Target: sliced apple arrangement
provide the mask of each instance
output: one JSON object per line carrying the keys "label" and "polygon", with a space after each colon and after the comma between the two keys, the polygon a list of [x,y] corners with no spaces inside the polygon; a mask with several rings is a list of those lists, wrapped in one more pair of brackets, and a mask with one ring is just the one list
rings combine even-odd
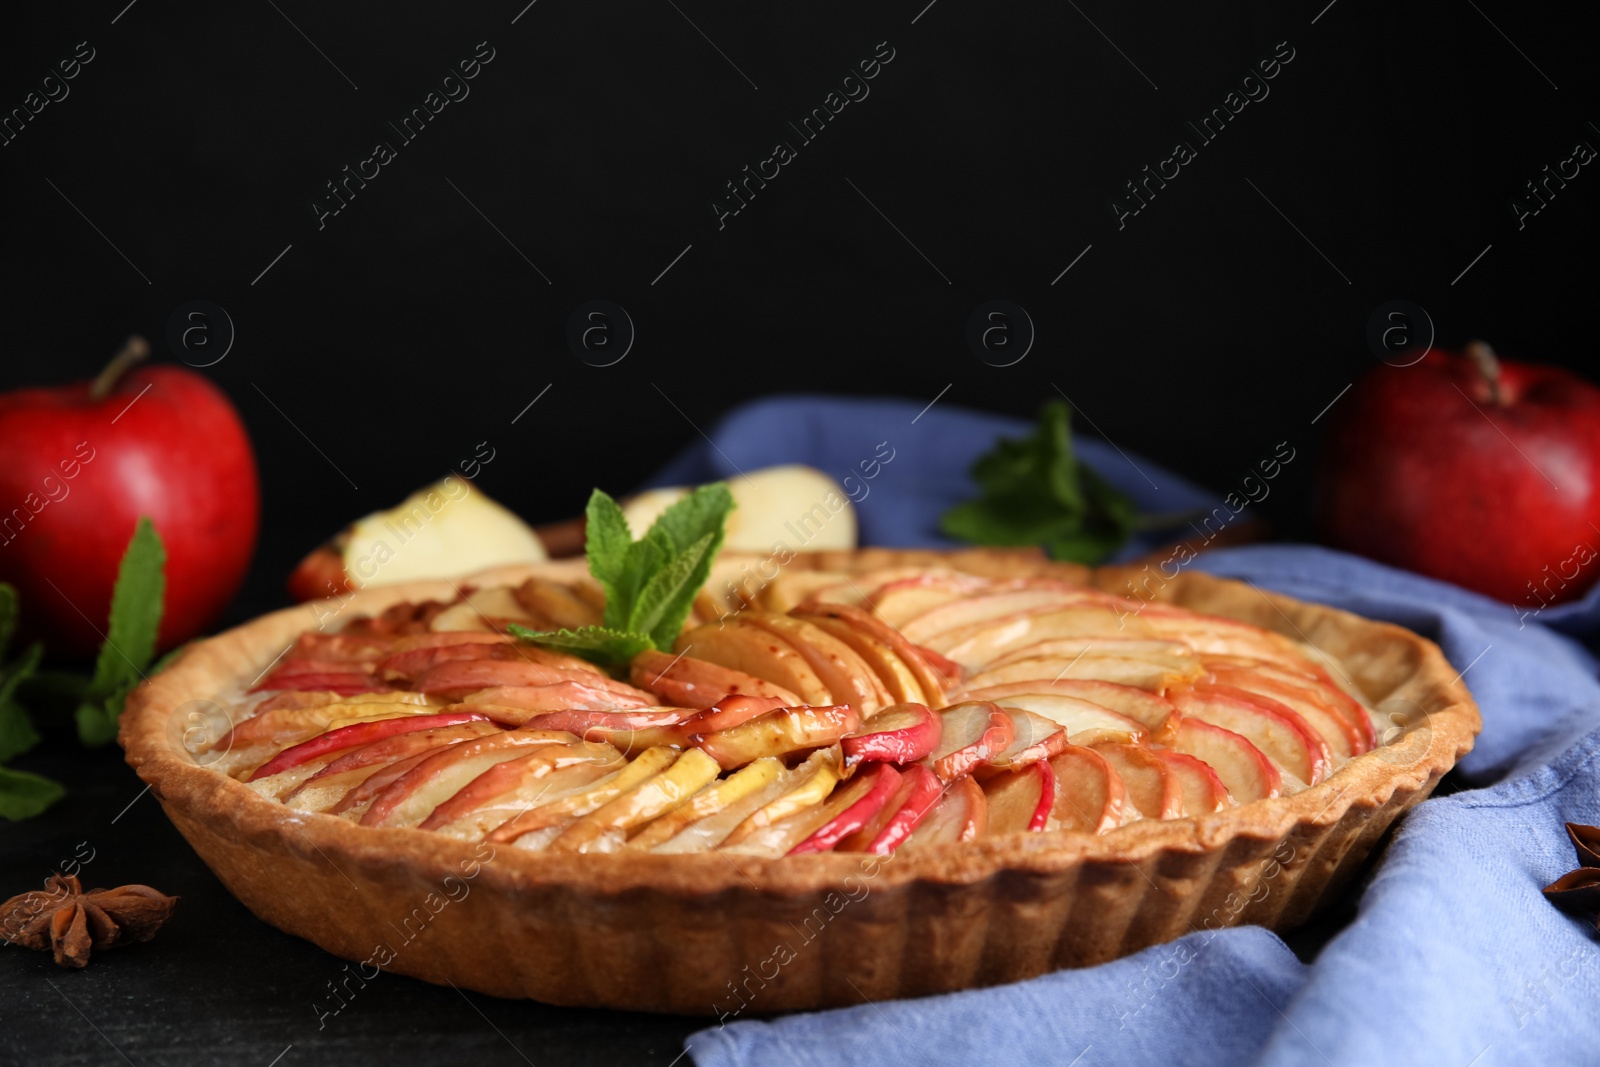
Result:
{"label": "sliced apple arrangement", "polygon": [[457,602],[404,604],[331,633],[306,633],[236,709],[234,728],[205,754],[205,763],[296,811],[554,852],[726,852],[752,856],[915,850],[992,835],[1062,832],[1104,834],[1137,820],[1197,817],[1315,785],[1375,744],[1372,712],[1358,692],[1340,685],[1314,651],[1262,628],[1161,604],[1132,601],[1055,579],[987,579],[948,570],[903,568],[864,575],[799,574],[772,582],[760,606],[683,629],[669,649],[651,648],[612,668],[502,632],[508,623],[543,628],[594,626],[605,602],[593,584],[533,578],[516,587],[469,589]]}

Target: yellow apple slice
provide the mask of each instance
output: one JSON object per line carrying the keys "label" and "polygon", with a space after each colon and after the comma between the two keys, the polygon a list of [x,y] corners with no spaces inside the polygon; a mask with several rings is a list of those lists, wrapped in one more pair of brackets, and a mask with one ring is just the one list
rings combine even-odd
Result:
{"label": "yellow apple slice", "polygon": [[[856,519],[849,497],[836,481],[819,470],[801,465],[782,465],[751,471],[726,483],[736,506],[727,518],[724,546],[728,551],[773,554],[773,545],[781,543],[798,550],[850,549],[856,547]],[[623,513],[631,530],[641,536],[662,512],[688,494],[688,488],[676,487],[644,491],[625,503]]]}
{"label": "yellow apple slice", "polygon": [[622,845],[628,831],[672,810],[718,777],[720,770],[715,760],[698,750],[691,749],[682,753],[671,766],[567,826],[548,848],[554,852],[613,851]]}
{"label": "yellow apple slice", "polygon": [[501,565],[542,562],[549,559],[542,543],[527,524],[464,479],[453,475],[422,489],[392,509],[377,512],[357,521],[349,530],[342,552],[347,580],[353,588],[413,581],[464,576]]}
{"label": "yellow apple slice", "polygon": [[786,772],[782,761],[770,756],[755,760],[724,779],[710,783],[685,801],[652,821],[632,836],[627,843],[630,848],[649,849],[668,841],[689,825],[716,814],[776,782]]}
{"label": "yellow apple slice", "polygon": [[861,727],[861,717],[848,704],[817,707],[780,708],[757,716],[731,728],[689,737],[688,743],[706,752],[725,769],[733,769],[764,756],[778,756],[834,744]]}
{"label": "yellow apple slice", "polygon": [[836,788],[825,800],[755,831],[736,843],[724,846],[727,851],[771,858],[792,854],[829,851],[843,838],[861,829],[891,798],[899,785],[900,772],[885,764],[875,764]]}
{"label": "yellow apple slice", "polygon": [[926,698],[921,702],[936,710],[944,704],[948,687],[944,677],[934,668],[924,650],[913,644],[885,620],[860,607],[846,604],[823,603],[814,601],[805,606],[807,616],[819,616],[837,620],[890,647],[916,679]]}
{"label": "yellow apple slice", "polygon": [[[586,789],[540,805],[518,815],[496,829],[487,838],[492,843],[516,841],[525,834],[531,834],[537,840],[542,833],[558,829],[570,821],[594,811],[670,766],[679,757],[679,751],[668,748],[653,748],[645,751],[614,774],[602,778]],[[549,843],[547,839],[538,844]]]}
{"label": "yellow apple slice", "polygon": [[745,625],[736,617],[723,623],[699,627],[680,636],[674,651],[766,680],[798,696],[802,703],[825,705],[833,702],[831,692],[810,665],[792,645],[768,631]]}
{"label": "yellow apple slice", "polygon": [[[731,782],[758,765],[771,764],[771,768],[741,787],[742,794],[721,808],[684,826],[665,840],[648,846],[652,852],[663,854],[677,854],[706,851],[717,847],[752,814],[783,795],[799,781],[813,773],[816,760],[827,757],[814,753],[808,763],[789,770],[777,759],[759,760],[747,766],[724,781]],[[650,831],[649,826],[640,835]]]}
{"label": "yellow apple slice", "polygon": [[728,834],[720,847],[727,848],[736,845],[758,831],[807,808],[820,804],[828,797],[840,779],[840,754],[837,746],[830,749],[819,750],[798,769],[799,773],[790,788],[749,815]]}

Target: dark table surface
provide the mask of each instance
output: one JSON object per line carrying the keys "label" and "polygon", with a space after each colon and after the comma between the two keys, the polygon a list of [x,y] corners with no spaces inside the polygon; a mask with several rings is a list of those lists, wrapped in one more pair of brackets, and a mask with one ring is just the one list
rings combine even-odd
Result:
{"label": "dark table surface", "polygon": [[[98,1063],[267,1065],[405,1063],[668,1065],[679,1061],[685,1037],[715,1020],[562,1008],[490,997],[385,974],[358,991],[337,1015],[318,1017],[331,1003],[327,984],[341,977],[342,961],[257,919],[235,900],[195,855],[122,759],[120,748],[84,751],[66,734],[51,737],[18,765],[59,778],[69,789],[68,797],[38,819],[0,826],[3,861],[0,894],[35,888],[50,873],[78,856],[85,889],[141,882],[183,898],[174,916],[153,942],[98,953],[82,972],[56,967],[49,954],[7,946],[0,956],[0,1062],[39,1065]],[[1314,923],[1285,937],[1301,959],[1309,960],[1351,919],[1363,877]]]}

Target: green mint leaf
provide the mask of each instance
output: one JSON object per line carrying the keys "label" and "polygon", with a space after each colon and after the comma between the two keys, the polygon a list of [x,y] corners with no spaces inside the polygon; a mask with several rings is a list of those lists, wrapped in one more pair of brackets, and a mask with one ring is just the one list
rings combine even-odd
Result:
{"label": "green mint leaf", "polygon": [[651,527],[651,533],[661,532],[669,538],[671,553],[675,555],[709,535],[714,535],[712,554],[720,547],[727,517],[734,507],[732,495],[725,484],[718,482],[698,487],[661,513]]}
{"label": "green mint leaf", "polygon": [[608,605],[617,596],[617,586],[623,574],[627,552],[633,539],[623,512],[614,499],[599,489],[594,489],[586,509],[586,552],[590,571],[605,591]]}
{"label": "green mint leaf", "polygon": [[654,647],[648,635],[594,626],[554,631],[537,631],[512,623],[507,628],[514,636],[538,645],[573,654],[607,668],[623,666],[639,653]]}
{"label": "green mint leaf", "polygon": [[35,644],[15,661],[0,670],[0,762],[7,761],[33,747],[40,739],[26,710],[15,696],[18,686],[35,673],[43,654],[43,645]]}
{"label": "green mint leaf", "polygon": [[115,737],[116,722],[127,694],[139,682],[153,659],[164,597],[165,551],[159,535],[147,517],[141,517],[123,558],[113,593],[107,638],[97,658],[96,667],[77,714],[80,739],[87,745],[105,744]]}
{"label": "green mint leaf", "polygon": [[628,628],[630,632],[647,634],[658,649],[666,650],[676,638],[703,582],[693,583],[693,577],[712,550],[716,535],[708,533],[683,550],[649,579],[634,605]]}
{"label": "green mint leaf", "polygon": [[32,773],[8,768],[0,767],[0,817],[13,821],[30,818],[41,813],[61,798],[66,791],[59,783]]}
{"label": "green mint leaf", "polygon": [[951,507],[941,518],[941,528],[949,535],[975,543],[1008,546],[1045,545],[1054,558],[1097,564],[1126,542],[1136,525],[1137,513],[1130,499],[1076,459],[1070,435],[1070,409],[1061,402],[1050,402],[1043,407],[1038,428],[1026,438],[1001,440],[974,463],[971,473],[981,490],[980,498]]}

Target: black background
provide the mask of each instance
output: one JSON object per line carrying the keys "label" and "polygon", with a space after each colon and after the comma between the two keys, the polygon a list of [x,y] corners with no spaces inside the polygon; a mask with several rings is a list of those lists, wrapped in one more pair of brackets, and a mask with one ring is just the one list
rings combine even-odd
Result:
{"label": "black background", "polygon": [[[937,2],[770,4],[694,2],[307,5],[302,0],[216,5],[112,2],[7,11],[0,36],[0,110],[10,110],[85,39],[96,56],[0,155],[5,222],[0,267],[6,326],[0,388],[90,377],[132,331],[162,342],[172,310],[197,298],[225,307],[238,333],[228,357],[203,371],[233,396],[257,444],[266,506],[261,550],[235,619],[277,604],[293,561],[352,517],[395,502],[490,441],[498,455],[478,484],[535,522],[575,514],[592,485],[626,491],[740,400],[778,391],[905,395],[1029,415],[1057,383],[1111,440],[1212,486],[1227,485],[1283,438],[1315,450],[1321,410],[1374,361],[1363,338],[1371,311],[1397,297],[1425,307],[1446,347],[1481,336],[1508,354],[1595,372],[1591,316],[1600,178],[1589,165],[1520,231],[1508,201],[1581,139],[1598,146],[1593,22],[1571,4],[1346,0],[1212,6]],[[720,231],[708,203],[780,138],[883,40],[896,55],[817,140]],[[1226,130],[1120,231],[1109,201],[1180,138],[1283,40],[1296,55]],[[481,41],[495,52],[469,87],[321,230],[310,205],[346,164],[354,166]],[[82,798],[27,836],[23,866],[42,870],[126,802],[134,778],[108,758],[100,801]],[[990,367],[965,347],[967,315],[995,297],[1020,303],[1038,326],[1034,350],[1014,367]],[[569,312],[594,297],[625,306],[639,335],[624,361],[601,369],[578,360],[564,342]],[[240,941],[241,976],[291,942],[214,900],[193,909],[219,922],[218,953]],[[1265,509],[1290,534],[1304,531],[1313,465],[1300,463]],[[172,836],[147,799],[116,831],[131,858],[142,834]],[[592,1054],[648,1058],[600,1015]],[[146,1062],[178,1061],[176,1031],[142,1046]],[[220,893],[203,871],[188,870],[203,896]],[[77,1026],[59,1004],[48,1025]],[[328,959],[301,947],[302,969]]]}

